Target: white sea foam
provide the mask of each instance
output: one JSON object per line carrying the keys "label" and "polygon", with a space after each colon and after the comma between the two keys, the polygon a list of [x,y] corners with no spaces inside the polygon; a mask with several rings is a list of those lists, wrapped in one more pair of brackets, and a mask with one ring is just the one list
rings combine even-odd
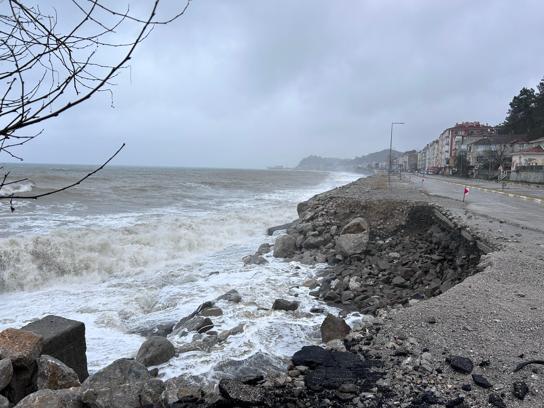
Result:
{"label": "white sea foam", "polygon": [[[132,333],[162,323],[176,321],[188,314],[205,301],[213,299],[231,289],[237,289],[244,299],[240,304],[220,303],[224,316],[212,318],[218,332],[242,324],[246,327],[243,332],[214,347],[211,352],[197,351],[182,354],[161,367],[163,377],[185,374],[198,374],[212,380],[215,375],[213,368],[222,361],[229,359],[244,359],[258,352],[265,352],[279,362],[305,344],[318,341],[318,329],[322,316],[309,313],[310,308],[318,304],[300,284],[308,277],[314,275],[318,269],[279,261],[267,255],[269,264],[244,267],[240,258],[254,251],[261,242],[273,239],[263,235],[266,227],[296,218],[296,203],[316,193],[353,180],[355,176],[335,174],[320,185],[298,189],[282,189],[250,195],[236,190],[207,198],[205,205],[196,197],[193,204],[173,205],[161,208],[143,208],[137,211],[78,216],[71,207],[47,214],[47,205],[13,219],[14,229],[22,232],[0,240],[0,296],[3,307],[0,313],[0,328],[17,327],[47,314],[55,314],[82,321],[86,324],[90,371],[94,371],[120,357],[133,356],[144,338]],[[268,310],[277,297],[301,301],[299,310],[288,313]],[[172,336],[170,340],[181,346],[191,339]],[[31,221],[40,219],[39,213],[44,215],[42,224]]]}

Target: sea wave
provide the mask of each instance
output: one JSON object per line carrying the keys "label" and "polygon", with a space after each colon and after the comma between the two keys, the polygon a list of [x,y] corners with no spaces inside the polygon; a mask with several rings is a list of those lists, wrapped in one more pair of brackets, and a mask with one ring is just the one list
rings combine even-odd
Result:
{"label": "sea wave", "polygon": [[174,268],[203,254],[213,252],[262,234],[272,219],[283,221],[286,217],[285,210],[279,207],[264,214],[256,209],[241,207],[215,213],[177,214],[150,217],[132,225],[117,227],[112,223],[107,227],[55,229],[48,234],[24,234],[0,240],[0,292],[35,289],[54,284],[79,281],[83,279],[102,280],[112,276],[129,276]]}
{"label": "sea wave", "polygon": [[0,196],[4,197],[8,197],[14,194],[29,192],[31,192],[36,185],[30,180],[26,180],[21,182],[12,184],[5,185],[0,188]]}

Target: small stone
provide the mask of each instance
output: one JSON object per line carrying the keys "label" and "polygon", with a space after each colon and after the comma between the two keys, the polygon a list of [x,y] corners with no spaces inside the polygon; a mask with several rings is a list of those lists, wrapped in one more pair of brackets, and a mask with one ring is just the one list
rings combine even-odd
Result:
{"label": "small stone", "polygon": [[518,381],[513,383],[513,395],[517,398],[521,400],[524,400],[525,396],[527,395],[529,391],[529,387],[528,386],[525,382],[521,381]]}
{"label": "small stone", "polygon": [[8,399],[2,395],[0,395],[0,408],[10,408],[10,404],[11,405]]}
{"label": "small stone", "polygon": [[472,386],[469,384],[463,384],[461,387],[462,390],[468,392],[470,392],[472,390]]}
{"label": "small stone", "polygon": [[493,393],[489,395],[488,402],[492,405],[498,408],[507,408],[506,404],[505,403],[500,395],[496,393]]}
{"label": "small stone", "polygon": [[470,374],[472,371],[474,366],[473,365],[473,361],[468,358],[460,356],[450,356],[446,361],[448,362],[452,369],[453,369],[458,372],[466,374]]}
{"label": "small stone", "polygon": [[492,385],[483,375],[477,374],[472,374],[473,381],[479,386],[483,388],[487,389],[492,387]]}

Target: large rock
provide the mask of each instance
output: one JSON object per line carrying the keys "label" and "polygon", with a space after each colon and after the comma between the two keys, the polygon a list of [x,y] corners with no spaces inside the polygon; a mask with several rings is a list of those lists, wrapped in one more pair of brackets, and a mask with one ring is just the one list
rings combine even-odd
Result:
{"label": "large rock", "polygon": [[305,385],[312,390],[319,390],[323,388],[328,388],[332,389],[340,387],[342,384],[355,383],[362,379],[370,379],[375,380],[377,375],[371,373],[368,369],[368,364],[353,353],[327,350],[317,346],[306,346],[292,356],[292,361],[294,365],[302,365],[310,368],[305,374]]}
{"label": "large rock", "polygon": [[268,228],[267,230],[267,234],[271,236],[272,234],[273,236],[274,232],[288,229],[296,223],[296,221],[292,221],[292,222]]}
{"label": "large rock", "polygon": [[12,378],[8,386],[3,390],[3,394],[11,401],[16,403],[32,392],[37,391],[33,379],[36,369],[36,360],[41,353],[43,345],[42,337],[27,331],[15,329],[6,329],[0,333],[0,355],[11,360],[13,368]]}
{"label": "large rock", "polygon": [[8,386],[11,381],[13,374],[13,366],[11,361],[8,357],[4,359],[0,360],[0,391],[1,391]]}
{"label": "large rock", "polygon": [[357,234],[366,233],[368,234],[369,227],[368,226],[368,222],[364,219],[360,217],[357,217],[351,221],[345,226],[343,227],[341,231],[341,235],[346,234]]}
{"label": "large rock", "polygon": [[211,319],[207,317],[197,315],[187,320],[183,319],[174,326],[173,334],[183,336],[190,332],[194,332],[203,333],[212,329],[214,325]]}
{"label": "large rock", "polygon": [[320,248],[328,243],[328,241],[325,237],[321,236],[309,236],[302,244],[303,248],[308,249],[315,249]]}
{"label": "large rock", "polygon": [[239,303],[242,301],[242,297],[236,289],[233,289],[218,297],[217,300],[223,300],[234,303]]}
{"label": "large rock", "polygon": [[35,361],[41,354],[43,346],[43,341],[42,337],[31,332],[23,330],[9,328],[0,332],[0,355],[4,358],[9,358],[15,367],[30,367],[34,365]]}
{"label": "large rock", "polygon": [[350,326],[341,318],[328,314],[324,320],[320,328],[322,340],[325,343],[337,339],[342,339],[351,332]]}
{"label": "large rock", "polygon": [[219,390],[222,396],[233,403],[243,406],[258,406],[262,405],[266,397],[266,394],[263,388],[246,385],[239,381],[235,380],[224,379],[219,382]]}
{"label": "large rock", "polygon": [[76,387],[75,389],[63,390],[40,390],[27,396],[17,404],[15,408],[83,408],[84,406],[81,400],[79,391]]}
{"label": "large rock", "polygon": [[83,402],[93,408],[141,408],[140,402],[147,394],[145,386],[152,378],[146,367],[137,361],[130,359],[119,359],[96,373],[84,382],[81,388]]}
{"label": "large rock", "polygon": [[256,253],[256,254],[261,255],[263,255],[269,253],[271,249],[271,245],[268,243],[264,243],[260,245]]}
{"label": "large rock", "polygon": [[288,258],[292,257],[295,253],[296,249],[296,242],[295,238],[289,235],[284,235],[277,238],[275,242],[274,247],[273,256],[277,258]]}
{"label": "large rock", "polygon": [[137,354],[136,360],[147,367],[162,364],[170,360],[175,354],[175,349],[172,343],[164,337],[154,336],[146,340],[141,346]]}
{"label": "large rock", "polygon": [[78,321],[67,319],[59,316],[49,315],[41,319],[25,326],[21,329],[31,331],[43,337],[43,353],[58,359],[71,368],[77,373],[80,381],[85,380],[88,376],[86,352],[85,329],[84,323]]}
{"label": "large rock", "polygon": [[368,233],[362,233],[358,234],[344,234],[337,237],[336,242],[336,249],[341,255],[345,256],[349,256],[353,255],[360,254],[366,249],[368,243],[369,237]]}
{"label": "large rock", "polygon": [[366,249],[369,239],[369,227],[367,221],[364,219],[359,217],[354,219],[345,226],[341,231],[340,235],[336,239],[336,249],[342,256],[349,256],[362,253]]}
{"label": "large rock", "polygon": [[276,299],[273,304],[272,309],[275,310],[293,311],[298,309],[299,305],[299,302],[295,301],[290,301],[283,299]]}
{"label": "large rock", "polygon": [[167,380],[164,384],[164,390],[161,396],[162,404],[167,407],[181,400],[191,400],[195,401],[201,400],[204,396],[204,394],[201,386],[191,381],[185,374],[181,376],[172,378]]}
{"label": "large rock", "polygon": [[244,266],[255,265],[260,265],[267,264],[268,262],[262,255],[258,254],[253,254],[255,255],[248,255],[243,257],[242,260],[244,264]]}
{"label": "large rock", "polygon": [[263,352],[258,352],[243,360],[235,359],[231,359],[220,361],[212,370],[217,373],[220,378],[232,378],[244,382],[249,378],[264,377],[271,377],[280,374],[284,374],[285,369],[280,361]]}
{"label": "large rock", "polygon": [[42,355],[37,362],[38,366],[37,371],[37,386],[39,390],[44,389],[59,390],[74,387],[78,387],[81,385],[77,375],[74,370],[69,367],[59,360],[47,355]]}
{"label": "large rock", "polygon": [[158,403],[160,403],[162,395],[165,390],[165,383],[161,380],[157,378],[153,378],[144,383],[143,388],[141,394],[141,406],[145,407],[150,406],[156,407]]}

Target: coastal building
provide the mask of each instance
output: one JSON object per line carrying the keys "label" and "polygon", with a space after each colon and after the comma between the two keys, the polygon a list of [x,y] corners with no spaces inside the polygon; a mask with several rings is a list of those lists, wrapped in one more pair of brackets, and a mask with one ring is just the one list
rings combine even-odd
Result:
{"label": "coastal building", "polygon": [[428,145],[427,144],[424,148],[417,153],[417,170],[420,172],[425,172],[426,170],[426,158],[428,149]]}
{"label": "coastal building", "polygon": [[539,146],[532,147],[526,150],[515,153],[512,157],[512,170],[517,170],[521,167],[540,166],[544,166],[544,149],[541,145],[537,145]]}
{"label": "coastal building", "polygon": [[413,172],[417,170],[418,157],[418,153],[416,150],[412,150],[404,153],[403,153],[399,159],[399,167],[401,171],[408,172]]}
{"label": "coastal building", "polygon": [[439,171],[440,156],[439,153],[439,144],[438,140],[433,140],[429,145],[426,160],[426,170],[428,173],[437,174]]}
{"label": "coastal building", "polygon": [[442,174],[450,175],[457,172],[457,165],[458,155],[466,151],[468,145],[482,138],[492,136],[496,134],[495,128],[487,124],[482,124],[476,121],[474,122],[460,122],[442,132],[438,139],[439,156],[437,166]]}

